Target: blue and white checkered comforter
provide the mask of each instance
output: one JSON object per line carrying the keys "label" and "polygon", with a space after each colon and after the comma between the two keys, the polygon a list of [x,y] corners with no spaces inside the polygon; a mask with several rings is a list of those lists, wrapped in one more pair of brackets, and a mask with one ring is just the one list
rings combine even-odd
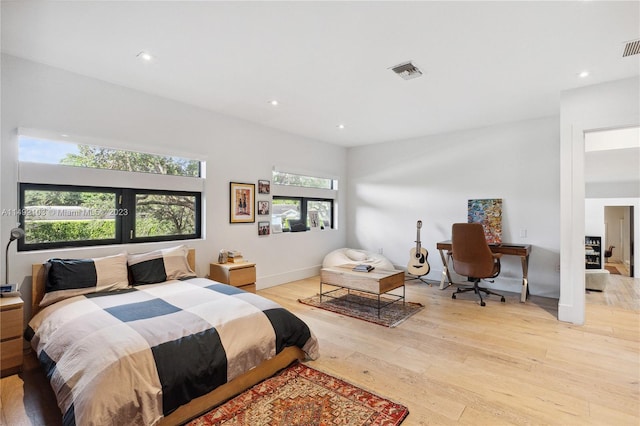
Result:
{"label": "blue and white checkered comforter", "polygon": [[51,383],[66,425],[115,424],[138,424],[151,425],[192,399],[205,394],[274,356],[287,346],[299,346],[312,360],[318,356],[317,340],[304,322],[276,303],[257,295],[203,278],[196,278],[183,281],[174,281],[113,292],[77,296],[51,305],[39,312],[30,322],[25,335],[30,341]]}

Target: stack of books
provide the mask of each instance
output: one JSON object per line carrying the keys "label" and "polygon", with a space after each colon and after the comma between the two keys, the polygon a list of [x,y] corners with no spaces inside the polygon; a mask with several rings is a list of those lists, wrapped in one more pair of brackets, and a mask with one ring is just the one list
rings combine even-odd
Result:
{"label": "stack of books", "polygon": [[227,254],[227,258],[229,263],[239,263],[244,262],[244,259],[242,255],[239,251],[235,250],[229,250]]}
{"label": "stack of books", "polygon": [[369,272],[376,268],[373,267],[373,266],[366,264],[358,264],[351,270],[358,272]]}

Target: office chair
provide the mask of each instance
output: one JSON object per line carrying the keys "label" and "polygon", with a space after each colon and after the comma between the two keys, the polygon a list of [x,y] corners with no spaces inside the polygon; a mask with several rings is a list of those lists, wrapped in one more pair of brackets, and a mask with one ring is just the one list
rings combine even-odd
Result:
{"label": "office chair", "polygon": [[469,280],[474,282],[473,287],[463,288],[459,288],[451,295],[454,300],[457,294],[470,291],[474,291],[479,297],[481,306],[486,306],[481,293],[484,292],[487,296],[493,294],[501,297],[501,302],[505,302],[505,297],[490,290],[479,286],[480,279],[494,278],[500,274],[500,258],[502,254],[493,254],[486,241],[482,224],[478,223],[455,223],[452,227],[452,245],[451,254],[453,261],[453,268],[455,272],[463,276],[467,276]]}
{"label": "office chair", "polygon": [[612,245],[610,245],[608,249],[605,250],[605,255],[604,253],[605,259],[605,261],[609,261],[607,260],[612,256],[613,250],[616,247]]}

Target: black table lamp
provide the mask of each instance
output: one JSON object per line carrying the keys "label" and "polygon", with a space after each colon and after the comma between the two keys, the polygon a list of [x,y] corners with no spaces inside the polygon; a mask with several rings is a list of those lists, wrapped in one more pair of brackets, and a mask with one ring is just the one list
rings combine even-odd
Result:
{"label": "black table lamp", "polygon": [[13,241],[21,238],[25,236],[24,230],[20,228],[12,228],[10,235],[10,239],[6,247],[5,254],[5,284],[8,284],[9,271],[8,252],[10,245]]}

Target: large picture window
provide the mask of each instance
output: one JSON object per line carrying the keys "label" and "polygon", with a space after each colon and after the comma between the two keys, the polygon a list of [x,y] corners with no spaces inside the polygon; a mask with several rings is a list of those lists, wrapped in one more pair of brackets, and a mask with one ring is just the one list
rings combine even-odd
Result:
{"label": "large picture window", "polygon": [[193,159],[194,155],[178,156],[167,153],[151,153],[128,150],[126,143],[63,135],[45,131],[20,128],[18,132],[19,164],[18,170],[19,204],[15,212],[2,212],[16,215],[26,236],[17,243],[19,251],[101,245],[180,240],[201,238],[201,199],[204,188],[205,162]]}
{"label": "large picture window", "polygon": [[19,214],[21,227],[25,230],[25,238],[19,241],[19,251],[80,246],[188,239],[201,238],[200,205],[200,193],[173,191],[154,191],[125,188],[114,188],[29,184],[21,184]]}

